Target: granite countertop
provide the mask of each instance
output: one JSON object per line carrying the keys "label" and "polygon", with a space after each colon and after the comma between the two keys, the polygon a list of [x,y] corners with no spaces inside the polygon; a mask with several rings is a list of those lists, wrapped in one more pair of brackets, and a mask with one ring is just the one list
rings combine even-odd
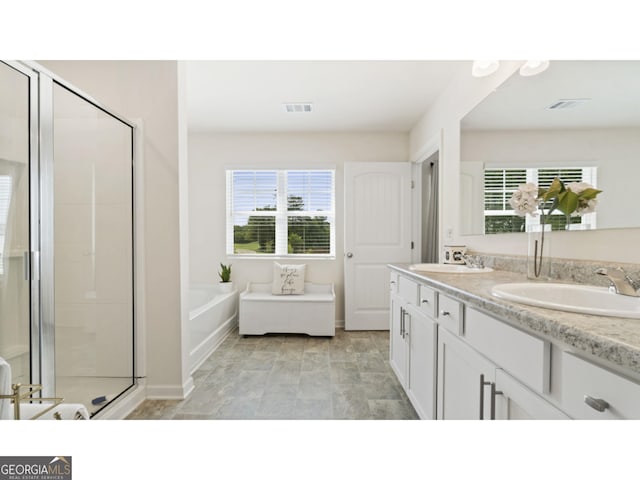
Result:
{"label": "granite countertop", "polygon": [[530,281],[523,274],[500,270],[485,273],[465,274],[418,273],[408,269],[409,264],[391,264],[389,267],[423,283],[438,289],[446,295],[456,298],[481,311],[499,318],[510,324],[547,339],[558,345],[570,347],[571,350],[588,353],[621,369],[633,372],[632,377],[640,378],[640,319],[633,319],[581,314],[534,307],[500,299],[491,295],[491,288],[498,284]]}

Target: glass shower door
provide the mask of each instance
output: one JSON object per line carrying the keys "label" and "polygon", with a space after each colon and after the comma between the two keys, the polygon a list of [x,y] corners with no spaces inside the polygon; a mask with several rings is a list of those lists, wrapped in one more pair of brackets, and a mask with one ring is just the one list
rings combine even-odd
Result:
{"label": "glass shower door", "polygon": [[31,344],[30,324],[31,320],[30,215],[30,109],[31,83],[28,75],[0,61],[0,356],[10,365],[12,373],[11,383],[31,383]]}
{"label": "glass shower door", "polygon": [[56,393],[67,401],[84,403],[91,413],[95,413],[134,384],[133,252],[132,179],[133,128],[62,85],[53,81],[53,216],[55,350],[55,375]]}

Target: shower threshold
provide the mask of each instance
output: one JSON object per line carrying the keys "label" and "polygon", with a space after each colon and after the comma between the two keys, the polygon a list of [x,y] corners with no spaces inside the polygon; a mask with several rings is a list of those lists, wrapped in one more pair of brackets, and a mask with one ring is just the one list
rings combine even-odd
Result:
{"label": "shower threshold", "polygon": [[[56,376],[56,394],[64,398],[64,401],[70,403],[83,403],[92,417],[109,404],[116,398],[135,384],[131,378],[113,377],[69,376]],[[96,404],[91,403],[95,400]]]}

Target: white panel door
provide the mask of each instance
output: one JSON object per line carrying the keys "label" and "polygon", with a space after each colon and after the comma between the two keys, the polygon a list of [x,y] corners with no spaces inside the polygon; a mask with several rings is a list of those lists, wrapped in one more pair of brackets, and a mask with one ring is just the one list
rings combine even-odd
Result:
{"label": "white panel door", "polygon": [[345,163],[345,330],[389,330],[389,312],[388,263],[409,263],[411,259],[411,164],[407,162],[391,163]]}

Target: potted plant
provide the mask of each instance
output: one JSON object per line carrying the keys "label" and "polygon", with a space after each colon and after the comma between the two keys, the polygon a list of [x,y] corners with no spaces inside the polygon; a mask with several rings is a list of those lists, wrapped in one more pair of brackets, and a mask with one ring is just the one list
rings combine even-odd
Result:
{"label": "potted plant", "polygon": [[220,263],[221,269],[219,273],[220,281],[220,291],[226,293],[233,291],[233,284],[230,279],[231,275],[231,264],[227,265]]}

